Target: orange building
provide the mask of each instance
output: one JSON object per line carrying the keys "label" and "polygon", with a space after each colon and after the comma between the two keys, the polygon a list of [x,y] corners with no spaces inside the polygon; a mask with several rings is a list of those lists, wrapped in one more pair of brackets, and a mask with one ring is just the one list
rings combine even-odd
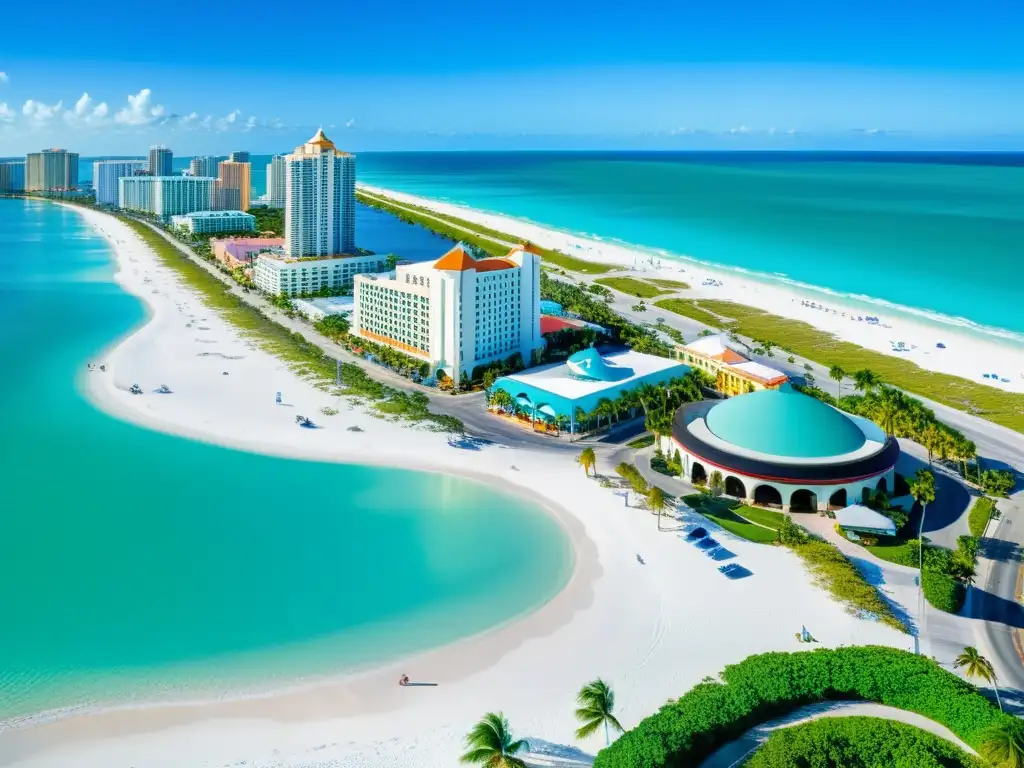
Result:
{"label": "orange building", "polygon": [[221,161],[218,166],[218,186],[225,189],[239,189],[239,203],[241,211],[248,211],[250,207],[251,195],[251,164],[246,162]]}

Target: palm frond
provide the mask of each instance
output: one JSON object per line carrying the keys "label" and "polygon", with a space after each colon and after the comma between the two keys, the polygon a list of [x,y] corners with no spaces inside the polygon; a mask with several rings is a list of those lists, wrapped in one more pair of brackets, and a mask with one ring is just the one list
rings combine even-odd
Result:
{"label": "palm frond", "polygon": [[579,739],[583,739],[587,738],[593,734],[599,729],[603,722],[603,719],[598,718],[583,723],[576,731],[576,737]]}
{"label": "palm frond", "polygon": [[524,750],[529,752],[530,748],[529,741],[525,739],[521,739],[509,744],[506,748],[506,753],[510,755],[514,755],[519,752]]}

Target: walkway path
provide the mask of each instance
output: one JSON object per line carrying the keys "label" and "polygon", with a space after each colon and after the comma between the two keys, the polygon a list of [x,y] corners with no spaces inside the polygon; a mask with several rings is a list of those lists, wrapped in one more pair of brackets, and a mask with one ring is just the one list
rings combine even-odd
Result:
{"label": "walkway path", "polygon": [[824,718],[860,716],[874,717],[899,722],[917,727],[952,743],[969,754],[977,754],[947,728],[921,715],[900,709],[864,701],[831,701],[805,706],[783,717],[755,726],[737,739],[723,746],[702,762],[700,768],[733,768],[742,764],[745,758],[764,743],[773,731]]}

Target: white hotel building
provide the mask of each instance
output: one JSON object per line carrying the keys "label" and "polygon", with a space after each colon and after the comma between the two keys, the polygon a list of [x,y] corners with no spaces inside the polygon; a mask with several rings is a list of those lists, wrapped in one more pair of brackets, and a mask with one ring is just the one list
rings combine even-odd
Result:
{"label": "white hotel building", "polygon": [[105,160],[93,162],[93,183],[95,191],[96,203],[104,205],[117,206],[119,201],[120,178],[132,176],[135,171],[146,170],[148,166],[148,160]]}
{"label": "white hotel building", "polygon": [[529,365],[533,351],[544,347],[540,331],[540,257],[527,246],[514,249],[504,258],[473,259],[460,243],[435,262],[397,267],[394,279],[360,276],[355,279],[352,333],[368,340],[386,345],[430,363],[434,374],[440,369],[457,381],[464,372],[470,375],[477,366],[505,359],[518,352]]}
{"label": "white hotel building", "polygon": [[212,178],[183,176],[165,176],[161,177],[147,176],[127,176],[119,179],[120,190],[118,204],[123,209],[154,214],[166,220],[175,215],[181,215],[193,212],[210,210],[211,197],[216,179]]}
{"label": "white hotel building", "polygon": [[355,157],[339,150],[319,129],[315,136],[285,158],[285,253],[294,258],[329,256],[355,252]]}
{"label": "white hotel building", "polygon": [[338,289],[352,287],[355,275],[381,272],[387,268],[387,256],[373,254],[294,259],[279,251],[272,250],[259,253],[255,262],[253,279],[258,289],[272,295],[299,296],[312,294],[322,289]]}

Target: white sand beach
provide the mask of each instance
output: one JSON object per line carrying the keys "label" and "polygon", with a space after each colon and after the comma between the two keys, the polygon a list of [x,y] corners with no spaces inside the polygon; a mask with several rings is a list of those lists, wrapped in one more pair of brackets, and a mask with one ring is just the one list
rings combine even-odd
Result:
{"label": "white sand beach", "polygon": [[1024,392],[1024,344],[1017,335],[998,336],[969,328],[965,321],[954,324],[907,313],[910,308],[887,307],[883,302],[860,301],[810,286],[802,286],[789,282],[760,279],[751,274],[708,265],[700,261],[627,247],[603,240],[590,239],[519,219],[372,186],[360,185],[360,189],[459,218],[588,260],[619,265],[639,275],[681,280],[692,285],[687,297],[729,300],[757,307],[784,317],[800,320],[868,349],[908,359],[925,369],[951,374],[1008,391]]}
{"label": "white sand beach", "polygon": [[[574,695],[582,684],[600,675],[616,689],[620,721],[629,728],[706,676],[757,651],[807,649],[795,639],[803,624],[823,646],[876,643],[912,649],[914,640],[874,621],[855,618],[811,583],[799,560],[788,551],[717,534],[753,576],[732,582],[716,570],[719,565],[672,533],[658,533],[653,517],[587,477],[569,454],[488,445],[474,452],[450,446],[444,435],[386,421],[308,384],[217,317],[120,221],[102,213],[74,208],[111,241],[117,256],[117,282],[149,306],[148,322],[97,358],[108,371],[83,373],[82,385],[100,408],[117,417],[155,429],[251,451],[304,459],[381,464],[461,475],[510,489],[545,506],[565,527],[575,550],[575,572],[568,587],[537,612],[478,636],[356,675],[340,675],[256,698],[169,704],[88,713],[0,730],[0,764],[25,767],[140,768],[203,766],[388,768],[456,765],[465,732],[486,711],[503,710],[517,735],[533,742],[532,765],[580,765],[603,746],[603,737],[575,740]],[[918,600],[912,586],[882,586],[883,590],[911,616]],[[402,689],[395,683],[401,672],[438,686]],[[555,234],[518,228],[517,233],[560,248]],[[323,426],[315,431],[296,428],[294,414],[306,414]],[[137,381],[147,393],[133,396],[127,389]],[[325,405],[339,409],[336,416],[319,415]],[[292,408],[275,405],[277,390]],[[152,394],[163,383],[173,394]]]}

